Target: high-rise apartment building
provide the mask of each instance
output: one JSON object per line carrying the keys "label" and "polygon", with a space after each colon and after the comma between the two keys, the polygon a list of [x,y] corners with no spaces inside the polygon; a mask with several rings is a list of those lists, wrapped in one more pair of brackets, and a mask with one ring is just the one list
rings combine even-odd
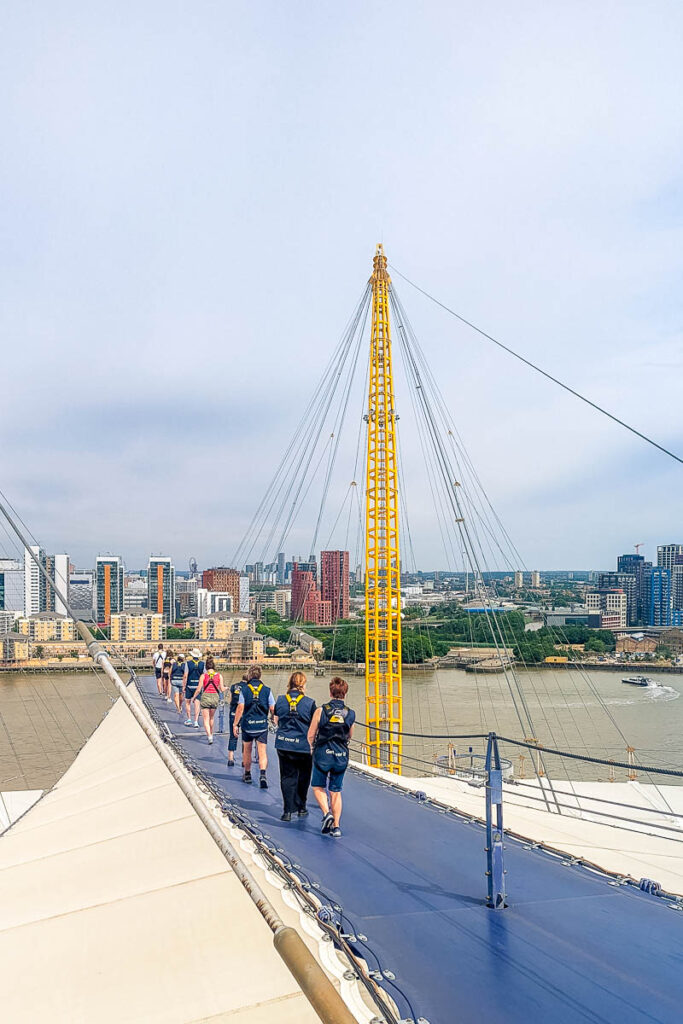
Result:
{"label": "high-rise apartment building", "polygon": [[523,572],[517,570],[514,575],[514,583],[515,589],[522,589],[524,584]]}
{"label": "high-rise apartment building", "polygon": [[671,625],[671,573],[669,569],[662,566],[650,566],[645,569],[643,581],[644,585],[644,595],[645,599],[644,606],[646,614],[646,625],[665,626]]}
{"label": "high-rise apartment building", "polygon": [[316,589],[315,582],[312,572],[303,569],[299,567],[298,563],[294,562],[292,572],[291,605],[291,617],[293,621],[302,620],[305,605],[310,593]]}
{"label": "high-rise apartment building", "polygon": [[239,579],[239,612],[242,614],[249,614],[250,598],[250,582],[248,576],[241,575]]}
{"label": "high-rise apartment building", "polygon": [[320,590],[322,601],[330,601],[332,622],[349,617],[349,551],[333,550],[321,552],[321,583]]}
{"label": "high-rise apartment building", "polygon": [[46,581],[35,560],[37,558],[41,565],[45,566],[46,557],[43,549],[38,546],[32,546],[24,551],[24,613],[26,617],[46,610]]}
{"label": "high-rise apartment building", "polygon": [[151,556],[148,564],[147,587],[147,607],[150,612],[162,614],[165,623],[174,623],[176,617],[175,570],[170,557],[160,556]]}
{"label": "high-rise apartment building", "polygon": [[109,626],[112,614],[117,614],[123,611],[124,603],[124,569],[123,562],[120,556],[97,556],[95,571],[95,605],[96,621],[102,625]]}
{"label": "high-rise apartment building", "polygon": [[539,571],[531,571],[531,587],[534,589],[539,589],[541,585],[541,579]]}
{"label": "high-rise apartment building", "polygon": [[70,561],[67,554],[46,555],[45,564],[46,571],[55,584],[56,589],[62,597],[58,596],[54,589],[46,583],[45,604],[45,610],[65,617],[68,613],[67,605],[69,598]]}
{"label": "high-rise apartment building", "polygon": [[622,590],[626,594],[627,604],[627,621],[624,625],[636,625],[638,621],[638,580],[635,574],[622,572],[599,573],[597,587],[598,591]]}
{"label": "high-rise apartment building", "polygon": [[202,587],[207,590],[231,593],[233,597],[233,607],[234,611],[242,610],[240,596],[240,572],[234,568],[222,567],[216,567],[205,570],[202,574]]}
{"label": "high-rise apartment building", "polygon": [[672,571],[677,556],[683,556],[683,544],[672,544],[659,545],[657,549],[657,566]]}
{"label": "high-rise apartment building", "polygon": [[24,600],[25,572],[24,567],[20,561],[13,559],[0,559],[0,610],[10,612],[24,612]]}

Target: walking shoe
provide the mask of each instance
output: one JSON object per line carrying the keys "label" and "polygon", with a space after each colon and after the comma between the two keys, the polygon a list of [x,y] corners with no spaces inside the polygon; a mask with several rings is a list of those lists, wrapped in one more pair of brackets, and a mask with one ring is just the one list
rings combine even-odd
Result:
{"label": "walking shoe", "polygon": [[227,762],[227,766],[228,768],[232,768],[236,765],[235,764],[234,760],[228,760]]}
{"label": "walking shoe", "polygon": [[185,722],[184,725],[187,727],[191,727],[192,725],[192,720],[188,718]]}
{"label": "walking shoe", "polygon": [[268,784],[265,771],[260,771],[260,789],[268,789]]}
{"label": "walking shoe", "polygon": [[330,836],[334,838],[338,838],[342,836],[342,832],[339,826],[335,826],[330,832]]}
{"label": "walking shoe", "polygon": [[333,818],[332,814],[328,812],[323,817],[321,825],[321,833],[325,834],[329,833],[333,826]]}
{"label": "walking shoe", "polygon": [[284,812],[281,816],[280,820],[283,821],[291,821],[292,819],[292,814],[289,812]]}
{"label": "walking shoe", "polygon": [[252,779],[251,772],[247,771],[244,771],[243,776],[243,782],[247,783],[248,784],[252,784]]}
{"label": "walking shoe", "polygon": [[198,721],[194,721],[193,725],[194,727],[194,728],[198,729],[199,727]]}
{"label": "walking shoe", "polygon": [[210,735],[208,738],[208,742],[210,745],[213,744],[214,740],[213,735]]}
{"label": "walking shoe", "polygon": [[303,808],[305,809],[302,809],[297,812],[298,816],[298,817],[302,818],[308,816],[309,813],[307,809]]}

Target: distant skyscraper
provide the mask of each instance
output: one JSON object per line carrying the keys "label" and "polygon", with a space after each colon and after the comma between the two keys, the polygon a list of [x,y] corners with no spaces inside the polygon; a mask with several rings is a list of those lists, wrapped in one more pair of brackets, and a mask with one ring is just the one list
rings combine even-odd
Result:
{"label": "distant skyscraper", "polygon": [[683,556],[683,544],[672,544],[659,545],[657,549],[657,566],[671,570],[675,562],[677,556]]}
{"label": "distant skyscraper", "polygon": [[321,552],[321,585],[320,589],[322,601],[330,601],[332,622],[349,617],[349,555],[348,551],[333,550]]}
{"label": "distant skyscraper", "polygon": [[24,600],[25,572],[24,567],[20,561],[12,559],[0,559],[0,610],[11,612],[24,612]]}
{"label": "distant skyscraper", "polygon": [[45,553],[39,546],[31,546],[30,550],[25,548],[24,563],[24,616],[28,617],[46,610],[46,582],[33,556],[35,556],[44,567],[46,558]]}
{"label": "distant skyscraper", "polygon": [[150,612],[163,614],[165,623],[174,623],[176,618],[175,597],[175,570],[170,557],[160,556],[151,556],[148,565],[147,588],[147,607]]}
{"label": "distant skyscraper", "polygon": [[671,573],[669,569],[660,566],[646,568],[644,575],[645,607],[647,624],[655,626],[667,626],[671,624]]}
{"label": "distant skyscraper", "polygon": [[532,571],[531,576],[531,587],[535,589],[540,588],[541,584],[540,571]]}
{"label": "distant skyscraper", "polygon": [[124,607],[124,569],[123,562],[120,556],[98,556],[96,560],[95,577],[95,587],[96,595],[95,600],[96,622],[109,626],[111,620],[111,615],[121,613]]}
{"label": "distant skyscraper", "polygon": [[65,554],[46,556],[45,566],[49,576],[54,581],[58,592],[62,594],[65,600],[57,596],[52,587],[46,583],[45,602],[45,610],[66,616],[68,614],[67,605],[69,598],[69,575],[70,567],[69,556]]}
{"label": "distant skyscraper", "polygon": [[277,584],[284,584],[285,580],[286,563],[285,558],[285,552],[278,553],[277,564]]}
{"label": "distant skyscraper", "polygon": [[522,589],[524,584],[523,576],[523,572],[517,570],[514,575],[514,585],[516,589]]}

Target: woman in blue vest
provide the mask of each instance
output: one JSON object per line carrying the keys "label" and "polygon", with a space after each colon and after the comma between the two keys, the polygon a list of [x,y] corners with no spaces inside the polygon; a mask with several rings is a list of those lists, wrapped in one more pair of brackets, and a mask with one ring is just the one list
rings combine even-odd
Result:
{"label": "woman in blue vest", "polygon": [[312,756],[307,734],[316,708],[315,700],[305,695],[306,677],[302,671],[296,671],[290,676],[287,693],[277,698],[274,710],[274,721],[277,728],[275,743],[279,761],[281,789],[283,798],[283,812],[281,820],[290,822],[294,813],[303,818],[308,814],[306,806],[312,770]]}
{"label": "woman in blue vest", "polygon": [[[342,809],[342,785],[349,758],[348,746],[353,734],[355,712],[346,706],[344,699],[348,691],[348,683],[339,677],[333,677],[330,682],[330,701],[315,711],[308,733],[308,738],[313,754],[312,788],[323,815],[321,831],[335,838],[341,837],[340,821]],[[329,786],[329,802],[327,791]]]}
{"label": "woman in blue vest", "polygon": [[235,766],[234,753],[237,748],[237,735],[234,730],[235,717],[239,701],[239,697],[248,681],[246,672],[244,673],[241,680],[230,685],[229,692],[230,701],[229,708],[229,729],[228,752],[228,758],[227,765],[229,769]]}
{"label": "woman in blue vest", "polygon": [[206,669],[201,652],[198,648],[193,648],[185,664],[184,686],[183,691],[185,700],[186,720],[184,726],[198,728],[200,709],[199,701],[195,699],[196,691],[201,677]]}
{"label": "woman in blue vest", "polygon": [[257,742],[258,758],[260,773],[260,788],[267,789],[268,785],[266,775],[267,759],[268,718],[272,711],[275,703],[271,690],[261,680],[261,668],[253,665],[247,673],[247,681],[242,687],[242,692],[239,696],[233,727],[233,735],[237,738],[241,723],[243,744],[242,752],[243,782],[252,784],[251,769],[253,741]]}

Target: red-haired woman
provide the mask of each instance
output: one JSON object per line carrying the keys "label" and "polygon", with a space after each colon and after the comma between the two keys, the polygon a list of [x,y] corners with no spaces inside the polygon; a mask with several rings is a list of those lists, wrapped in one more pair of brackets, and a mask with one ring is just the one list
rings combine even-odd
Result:
{"label": "red-haired woman", "polygon": [[[339,677],[333,677],[330,682],[330,701],[315,711],[308,732],[308,739],[313,755],[312,787],[317,802],[323,814],[321,832],[336,838],[341,837],[340,821],[342,810],[342,785],[349,758],[348,744],[353,734],[355,712],[346,706],[344,699],[348,691],[348,683]],[[327,791],[329,787],[329,802]]]}

